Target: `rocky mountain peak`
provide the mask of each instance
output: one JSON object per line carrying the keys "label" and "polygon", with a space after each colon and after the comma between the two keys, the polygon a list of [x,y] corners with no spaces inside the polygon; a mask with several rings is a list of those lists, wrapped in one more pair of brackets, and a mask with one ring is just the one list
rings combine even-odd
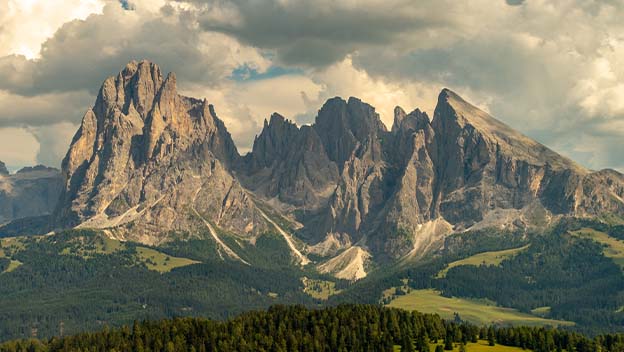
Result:
{"label": "rocky mountain peak", "polygon": [[[120,73],[105,80],[99,93],[93,109],[88,110],[63,162],[63,173],[66,178],[66,186],[57,210],[57,218],[62,226],[72,226],[87,222],[110,225],[109,218],[128,211],[136,206],[146,206],[167,190],[172,193],[183,180],[179,174],[192,174],[200,178],[206,173],[219,175],[225,179],[224,184],[233,183],[227,169],[240,157],[229,133],[220,119],[216,115],[213,107],[207,101],[178,95],[175,74],[170,72],[164,80],[158,66],[146,60],[140,62],[132,61]],[[169,201],[189,201],[188,197],[167,194]]]}
{"label": "rocky mountain peak", "polygon": [[100,114],[104,114],[110,110],[118,109],[127,115],[134,111],[144,120],[151,109],[153,104],[154,98],[159,91],[163,83],[163,79],[160,68],[155,64],[143,59],[141,62],[132,61],[116,76],[111,76],[105,80],[99,92],[94,109]]}
{"label": "rocky mountain peak", "polygon": [[273,113],[268,121],[265,119],[263,128],[260,134],[255,138],[252,151],[253,156],[250,168],[255,169],[271,166],[274,161],[284,158],[288,153],[292,152],[290,148],[300,136],[299,129],[294,123],[277,113]]}
{"label": "rocky mountain peak", "polygon": [[[252,151],[241,158],[226,128],[209,102],[177,94],[175,73],[163,77],[157,65],[146,61],[130,63],[117,75],[105,80],[93,109],[88,110],[63,163],[64,189],[56,216],[62,227],[75,226],[108,228],[118,237],[153,244],[169,240],[172,232],[191,234],[207,229],[218,244],[219,229],[252,241],[269,228],[276,228],[269,216],[282,216],[292,220],[298,236],[308,244],[309,253],[335,253],[352,245],[365,251],[366,262],[420,255],[437,247],[448,233],[469,228],[528,226],[527,212],[542,214],[544,219],[561,215],[624,214],[624,180],[620,173],[607,171],[593,173],[507,126],[448,89],[441,90],[433,119],[417,108],[408,113],[400,107],[395,108],[392,132],[386,129],[374,107],[356,98],[330,98],[320,109],[312,126],[299,126],[278,113],[271,114],[254,141]],[[237,255],[223,246],[223,254],[240,259]]]}
{"label": "rocky mountain peak", "polygon": [[59,198],[63,183],[60,171],[54,168],[39,165],[32,167],[25,167],[10,175],[4,164],[0,161],[0,225],[23,218],[37,217],[50,214],[53,210]]}
{"label": "rocky mountain peak", "polygon": [[430,121],[427,113],[422,111],[418,108],[408,114],[407,115],[401,107],[397,106],[394,110],[394,120],[391,132],[396,133],[402,130],[409,131],[416,131],[425,128],[430,125]]}
{"label": "rocky mountain peak", "polygon": [[439,95],[433,118],[432,125],[437,134],[447,137],[454,138],[467,133],[482,137],[485,144],[481,147],[496,148],[502,153],[512,155],[517,159],[522,159],[537,165],[546,165],[559,169],[572,169],[578,172],[587,173],[588,171],[573,161],[553,151],[534,140],[526,136],[482,110],[466,101],[455,92],[445,88]]}
{"label": "rocky mountain peak", "polygon": [[335,97],[328,100],[319,111],[313,126],[322,141],[329,158],[341,167],[351,156],[355,152],[361,153],[367,150],[372,150],[375,157],[381,152],[376,144],[377,136],[387,130],[375,108],[357,98],[351,97],[346,101],[339,97]]}
{"label": "rocky mountain peak", "polygon": [[40,165],[30,166],[24,167],[17,171],[16,174],[24,174],[36,172],[49,172],[58,173],[59,171],[58,169],[39,164]]}

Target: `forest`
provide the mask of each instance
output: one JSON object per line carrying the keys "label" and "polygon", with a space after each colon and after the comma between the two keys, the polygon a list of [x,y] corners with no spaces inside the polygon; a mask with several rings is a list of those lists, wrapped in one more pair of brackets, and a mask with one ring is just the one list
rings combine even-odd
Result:
{"label": "forest", "polygon": [[403,351],[432,351],[432,343],[439,350],[451,350],[454,345],[464,346],[470,341],[486,338],[490,345],[514,346],[538,352],[547,351],[575,351],[579,352],[612,351],[624,351],[624,335],[611,334],[598,336],[591,339],[577,333],[546,328],[516,327],[480,327],[455,321],[445,321],[436,315],[430,315],[372,305],[342,305],[321,309],[312,309],[296,306],[274,306],[265,311],[248,312],[227,321],[218,321],[196,318],[181,318],[170,320],[135,322],[130,326],[113,329],[105,328],[100,331],[44,340],[31,339],[11,341],[0,345],[0,352],[35,351],[47,352],[58,351],[165,351],[169,352],[182,351],[259,351],[301,351],[305,352],[338,351],[393,351],[398,347]]}
{"label": "forest", "polygon": [[[354,303],[375,305],[389,302],[382,299],[384,290],[406,284],[412,289],[436,289],[443,295],[487,300],[524,312],[546,307],[549,318],[575,322],[568,329],[594,336],[605,333],[624,332],[624,275],[616,263],[603,254],[604,247],[589,239],[571,236],[568,232],[583,228],[595,228],[617,239],[624,238],[622,226],[570,218],[550,230],[526,234],[496,230],[472,231],[448,237],[442,250],[417,262],[372,271],[368,277],[357,282],[338,280],[291,264],[285,244],[278,236],[262,236],[254,247],[241,248],[240,253],[255,264],[251,267],[219,259],[214,253],[214,243],[201,238],[173,242],[148,249],[168,256],[189,259],[193,264],[160,271],[154,270],[151,259],[137,260],[138,244],[126,243],[116,251],[102,251],[92,240],[103,237],[92,231],[75,230],[44,237],[3,238],[3,250],[0,254],[0,340],[35,337],[46,339],[53,336],[99,330],[107,326],[113,329],[136,320],[155,320],[176,317],[200,317],[218,320],[228,319],[250,310],[266,309],[275,304],[299,304],[314,308]],[[496,265],[460,266],[450,268],[444,277],[437,276],[450,263],[481,252],[528,246],[526,249]],[[302,277],[333,283],[334,294],[324,299],[315,298],[305,292]],[[10,263],[19,264],[8,271]],[[160,264],[172,265],[173,259]]]}

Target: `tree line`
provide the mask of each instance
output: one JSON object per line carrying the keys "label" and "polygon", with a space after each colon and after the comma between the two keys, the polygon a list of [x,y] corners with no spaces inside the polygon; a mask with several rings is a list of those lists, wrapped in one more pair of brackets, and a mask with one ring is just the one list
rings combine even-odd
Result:
{"label": "tree line", "polygon": [[11,341],[0,345],[0,352],[31,351],[51,352],[56,351],[135,351],[139,352],[154,351],[176,352],[181,351],[205,352],[210,351],[300,351],[304,352],[355,351],[393,351],[396,345],[404,352],[417,351],[431,351],[431,343],[437,343],[436,351],[452,349],[454,343],[465,348],[466,343],[480,339],[488,340],[491,346],[497,344],[520,347],[538,352],[547,351],[574,351],[581,352],[610,351],[615,352],[624,351],[624,334],[601,335],[591,339],[578,333],[542,327],[481,327],[457,321],[446,321],[435,315],[418,313],[372,305],[342,305],[316,310],[297,305],[293,306],[274,306],[265,311],[248,312],[227,321],[216,321],[199,318],[181,318],[168,320],[137,322],[129,326],[43,340],[34,339]]}

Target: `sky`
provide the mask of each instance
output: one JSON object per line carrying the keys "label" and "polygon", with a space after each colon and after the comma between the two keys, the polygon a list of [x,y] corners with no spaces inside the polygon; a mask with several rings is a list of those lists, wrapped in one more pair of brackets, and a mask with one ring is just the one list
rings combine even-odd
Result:
{"label": "sky", "polygon": [[104,79],[119,72],[129,61],[147,59],[158,64],[164,72],[176,72],[180,93],[213,102],[219,117],[224,120],[241,153],[249,150],[264,121],[275,111],[301,124],[311,123],[326,98],[355,96],[376,107],[383,121],[390,127],[393,109],[397,104],[410,111],[418,107],[432,115],[439,91],[446,86],[511,126],[591,169],[613,168],[624,172],[624,20],[624,2],[620,0],[340,0],[188,0],[0,0],[0,159],[13,169],[40,163],[58,167],[87,108],[91,106]]}

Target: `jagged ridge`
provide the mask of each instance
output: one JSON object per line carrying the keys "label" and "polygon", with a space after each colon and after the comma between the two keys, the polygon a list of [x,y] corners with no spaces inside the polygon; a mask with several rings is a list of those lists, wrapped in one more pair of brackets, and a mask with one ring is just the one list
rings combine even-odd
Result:
{"label": "jagged ridge", "polygon": [[[189,235],[213,226],[253,243],[256,237],[279,226],[255,205],[259,202],[294,222],[298,237],[309,245],[301,251],[292,245],[293,257],[304,264],[306,251],[333,256],[348,248],[360,248],[367,256],[341,256],[340,267],[356,267],[357,278],[363,277],[364,261],[388,262],[407,256],[420,256],[435,248],[449,232],[480,226],[512,226],[525,229],[534,226],[528,213],[542,212],[546,218],[569,215],[591,216],[603,213],[624,214],[624,176],[612,170],[592,172],[523,135],[470,104],[446,88],[440,94],[433,120],[417,109],[408,114],[397,106],[392,128],[388,131],[373,107],[355,98],[330,98],[319,111],[314,124],[301,127],[274,113],[256,138],[251,152],[241,158],[224,125],[207,101],[177,95],[175,74],[163,79],[158,66],[144,61],[131,63],[116,76],[105,80],[93,108],[88,110],[63,162],[65,188],[56,211],[57,227],[78,226],[108,228],[111,236],[154,244]],[[343,260],[353,257],[363,263],[348,263]],[[498,209],[506,212],[504,219],[496,216]],[[332,272],[326,263],[319,268]],[[287,241],[293,234],[281,233]],[[238,257],[226,249],[222,246],[231,258]]]}

